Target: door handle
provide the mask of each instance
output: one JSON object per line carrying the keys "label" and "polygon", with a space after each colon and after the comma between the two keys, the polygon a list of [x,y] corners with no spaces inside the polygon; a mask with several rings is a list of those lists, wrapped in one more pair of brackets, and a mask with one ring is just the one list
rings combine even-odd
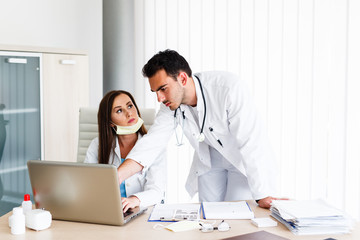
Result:
{"label": "door handle", "polygon": [[27,64],[27,59],[25,58],[8,58],[5,60],[9,63],[22,64]]}
{"label": "door handle", "polygon": [[67,59],[63,60],[60,60],[60,63],[64,65],[75,65],[76,63],[76,61],[74,60]]}

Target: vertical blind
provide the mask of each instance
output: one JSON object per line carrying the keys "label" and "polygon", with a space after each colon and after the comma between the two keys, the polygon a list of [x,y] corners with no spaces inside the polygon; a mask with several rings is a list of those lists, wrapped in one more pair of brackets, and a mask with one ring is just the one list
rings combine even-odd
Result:
{"label": "vertical blind", "polygon": [[[279,196],[297,199],[311,199],[322,198],[358,219],[360,215],[360,109],[360,84],[357,83],[360,78],[360,1],[354,0],[135,0],[134,14],[135,58],[135,95],[139,104],[145,107],[158,107],[155,94],[150,92],[149,83],[141,76],[141,68],[156,52],[169,48],[177,51],[188,60],[193,71],[222,70],[234,72],[247,82],[253,94],[258,110],[266,125],[271,143],[277,157]],[[192,201],[185,192],[184,185],[191,162],[193,150],[187,143],[178,149],[173,138],[168,147],[168,202]]]}

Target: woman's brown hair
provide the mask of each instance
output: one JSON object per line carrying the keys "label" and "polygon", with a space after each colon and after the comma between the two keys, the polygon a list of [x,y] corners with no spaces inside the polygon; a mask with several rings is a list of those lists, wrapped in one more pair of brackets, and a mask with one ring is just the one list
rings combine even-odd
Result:
{"label": "woman's brown hair", "polygon": [[[111,161],[109,161],[111,151],[115,148],[116,139],[117,135],[111,126],[111,116],[112,108],[114,100],[118,95],[123,94],[127,95],[130,98],[136,109],[139,117],[141,116],[139,109],[133,97],[129,92],[121,90],[117,90],[115,91],[111,91],[106,94],[101,101],[99,105],[98,116],[97,114],[98,122],[99,143],[98,156],[98,162],[101,164],[107,164]],[[137,133],[141,133],[139,134],[144,135],[148,132],[143,124]]]}

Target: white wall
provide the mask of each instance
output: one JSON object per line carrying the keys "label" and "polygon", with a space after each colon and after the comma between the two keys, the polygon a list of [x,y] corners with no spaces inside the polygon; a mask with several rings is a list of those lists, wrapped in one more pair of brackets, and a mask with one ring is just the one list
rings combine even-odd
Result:
{"label": "white wall", "polygon": [[[206,70],[228,70],[236,73],[250,84],[259,111],[266,123],[271,141],[276,154],[279,168],[279,195],[299,199],[325,198],[337,207],[346,211],[356,218],[360,218],[360,147],[360,113],[358,104],[360,100],[360,46],[360,2],[355,0],[184,0],[135,0],[135,75],[137,80],[136,97],[147,107],[157,106],[155,95],[149,91],[148,82],[141,77],[141,69],[144,63],[159,50],[170,48],[179,51],[190,63],[194,72]],[[169,145],[169,177],[168,200],[177,202],[189,200],[184,189],[184,181],[188,172],[190,147],[183,146],[181,150],[176,150],[173,140]]]}
{"label": "white wall", "polygon": [[90,106],[97,106],[102,97],[102,0],[0,0],[0,44],[49,47],[75,49],[87,50],[89,55],[90,97]]}
{"label": "white wall", "polygon": [[[141,76],[141,67],[157,51],[171,48],[179,51],[190,63],[194,71],[211,70],[228,70],[238,74],[249,83],[261,114],[266,122],[279,165],[279,179],[280,195],[300,199],[323,197],[359,219],[360,213],[360,147],[360,114],[359,107],[360,51],[360,2],[355,0],[173,0],[134,0],[135,8],[135,97],[141,107],[157,107],[155,96],[149,90],[148,82]],[[90,104],[96,107],[102,96],[102,0],[0,0],[0,44],[8,44],[83,49],[88,50],[90,59]],[[191,159],[191,148],[187,145],[176,151],[172,141],[170,146],[169,187],[168,197],[172,201],[188,201],[183,185]]]}

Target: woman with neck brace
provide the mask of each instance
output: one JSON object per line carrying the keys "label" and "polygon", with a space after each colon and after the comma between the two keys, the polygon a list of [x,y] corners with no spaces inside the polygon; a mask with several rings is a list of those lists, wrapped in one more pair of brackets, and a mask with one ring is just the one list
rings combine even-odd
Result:
{"label": "woman with neck brace", "polygon": [[[142,120],[140,112],[132,95],[125,91],[119,90],[109,92],[105,95],[100,103],[98,113],[98,126],[99,136],[92,141],[87,151],[86,157],[84,163],[112,164],[118,168],[139,139],[147,133]],[[164,196],[166,177],[166,152],[164,152],[158,156],[159,161],[154,161],[153,165],[144,171],[137,173],[120,184],[120,190],[122,199],[124,213],[130,208],[138,207],[145,207],[158,203],[163,200]]]}

